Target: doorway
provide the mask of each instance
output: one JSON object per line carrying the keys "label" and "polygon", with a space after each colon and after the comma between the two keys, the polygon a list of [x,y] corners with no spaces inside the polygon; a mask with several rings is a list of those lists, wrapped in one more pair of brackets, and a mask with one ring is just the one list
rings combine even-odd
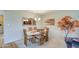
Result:
{"label": "doorway", "polygon": [[1,14],[0,16],[0,47],[2,47],[3,41],[3,37],[4,29],[3,31],[4,26],[3,21],[4,23],[4,18]]}

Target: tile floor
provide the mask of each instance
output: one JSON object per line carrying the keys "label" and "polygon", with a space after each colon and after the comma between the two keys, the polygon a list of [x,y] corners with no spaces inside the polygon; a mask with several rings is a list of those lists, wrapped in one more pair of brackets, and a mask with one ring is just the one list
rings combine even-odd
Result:
{"label": "tile floor", "polygon": [[[17,46],[19,48],[66,48],[66,46],[64,40],[60,40],[52,39],[42,45],[39,46],[38,44],[33,44],[29,42],[27,46],[24,45],[23,40],[21,40],[14,42]],[[10,44],[9,47],[11,48]],[[0,41],[0,43],[1,43],[1,42]],[[8,46],[7,45],[7,47],[8,47]]]}
{"label": "tile floor", "polygon": [[[66,48],[65,41],[64,43],[64,38],[62,37],[54,37],[56,38],[49,39],[49,41],[44,44],[40,46],[38,44],[34,44],[30,43],[26,46],[24,45],[23,40],[15,41],[16,44],[18,48]],[[0,35],[0,48],[2,44],[2,35]]]}
{"label": "tile floor", "polygon": [[21,48],[66,48],[66,46],[64,40],[65,39],[50,39],[49,41],[44,44],[40,46],[38,44],[34,44],[30,43],[26,46],[23,44],[23,40],[20,40],[15,42],[18,47]]}

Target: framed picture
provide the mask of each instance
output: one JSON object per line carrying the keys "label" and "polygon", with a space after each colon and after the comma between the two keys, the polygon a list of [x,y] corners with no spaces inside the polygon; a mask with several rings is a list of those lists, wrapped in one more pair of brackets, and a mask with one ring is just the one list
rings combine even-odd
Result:
{"label": "framed picture", "polygon": [[48,19],[44,22],[47,23],[49,25],[55,25],[55,19]]}
{"label": "framed picture", "polygon": [[29,19],[24,19],[23,21],[23,25],[36,25],[36,23],[35,19],[31,18],[27,18]]}

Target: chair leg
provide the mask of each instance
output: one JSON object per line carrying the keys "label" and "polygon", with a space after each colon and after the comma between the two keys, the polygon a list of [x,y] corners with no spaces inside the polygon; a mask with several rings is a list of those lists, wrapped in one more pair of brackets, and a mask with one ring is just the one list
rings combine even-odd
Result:
{"label": "chair leg", "polygon": [[35,36],[32,36],[31,42],[34,43],[36,43],[36,39]]}
{"label": "chair leg", "polygon": [[40,39],[40,45],[44,44],[44,39],[42,39],[44,38]]}
{"label": "chair leg", "polygon": [[24,39],[24,43],[27,47],[27,39]]}
{"label": "chair leg", "polygon": [[48,41],[48,37],[46,37],[45,40],[46,43]]}

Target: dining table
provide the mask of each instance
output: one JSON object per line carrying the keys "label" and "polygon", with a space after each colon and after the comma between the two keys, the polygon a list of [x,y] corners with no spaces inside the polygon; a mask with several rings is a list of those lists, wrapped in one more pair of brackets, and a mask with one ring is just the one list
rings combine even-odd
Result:
{"label": "dining table", "polygon": [[38,35],[40,35],[40,32],[36,32],[28,31],[27,34],[27,36]]}
{"label": "dining table", "polygon": [[42,33],[35,31],[36,32],[31,31],[27,31],[27,38],[33,43],[35,43],[37,39],[38,40],[40,38],[40,34]]}

